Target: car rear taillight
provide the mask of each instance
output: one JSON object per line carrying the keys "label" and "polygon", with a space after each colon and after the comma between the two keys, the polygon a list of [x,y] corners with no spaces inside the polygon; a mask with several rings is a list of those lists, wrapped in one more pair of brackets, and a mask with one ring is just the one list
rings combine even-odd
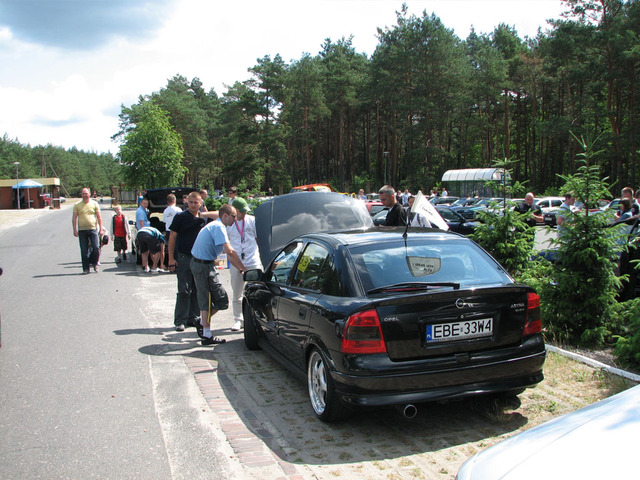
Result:
{"label": "car rear taillight", "polygon": [[384,353],[387,351],[382,333],[380,321],[376,310],[369,310],[349,316],[347,320],[344,328],[340,350],[342,353],[353,354],[361,354]]}
{"label": "car rear taillight", "polygon": [[540,298],[538,294],[529,292],[527,298],[527,309],[525,319],[525,324],[523,332],[523,336],[532,335],[532,334],[541,333],[542,330],[540,308]]}

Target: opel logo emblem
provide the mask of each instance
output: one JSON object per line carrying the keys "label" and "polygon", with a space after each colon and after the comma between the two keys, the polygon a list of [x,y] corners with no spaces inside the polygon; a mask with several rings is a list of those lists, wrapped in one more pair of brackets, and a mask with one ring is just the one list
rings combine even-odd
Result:
{"label": "opel logo emblem", "polygon": [[462,298],[458,298],[455,303],[456,307],[460,309],[461,309],[467,306],[467,305],[463,299]]}

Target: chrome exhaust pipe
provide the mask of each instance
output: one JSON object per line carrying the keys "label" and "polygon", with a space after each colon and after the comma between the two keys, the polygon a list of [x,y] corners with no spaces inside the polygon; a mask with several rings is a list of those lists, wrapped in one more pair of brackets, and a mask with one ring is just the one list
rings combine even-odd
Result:
{"label": "chrome exhaust pipe", "polygon": [[413,419],[417,414],[417,407],[416,407],[412,404],[408,404],[404,405],[397,405],[396,408],[405,418],[409,419]]}

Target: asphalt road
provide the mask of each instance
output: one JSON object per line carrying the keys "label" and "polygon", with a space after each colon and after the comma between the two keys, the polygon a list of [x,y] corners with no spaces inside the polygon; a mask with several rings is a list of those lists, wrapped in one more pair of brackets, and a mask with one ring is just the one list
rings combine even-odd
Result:
{"label": "asphalt road", "polygon": [[[115,265],[111,243],[104,248],[102,273],[82,276],[78,242],[72,232],[70,207],[30,217],[25,225],[3,230],[0,234],[0,263],[5,273],[0,279],[2,322],[2,347],[0,351],[0,479],[87,478],[142,478],[167,479],[215,477],[232,478],[239,467],[228,460],[230,449],[181,356],[162,355],[166,335],[174,334],[170,312],[165,311],[162,324],[157,322],[152,298],[144,292],[153,291],[155,281],[167,292],[174,292],[174,275],[145,275],[132,263]],[[201,350],[194,329],[181,334],[187,347]],[[104,211],[105,221],[111,218],[111,211]],[[166,304],[173,305],[173,298],[169,297]]]}

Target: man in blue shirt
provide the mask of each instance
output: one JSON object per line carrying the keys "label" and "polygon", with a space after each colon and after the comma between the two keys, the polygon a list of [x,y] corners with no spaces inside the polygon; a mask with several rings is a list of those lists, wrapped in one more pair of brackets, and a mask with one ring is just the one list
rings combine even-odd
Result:
{"label": "man in blue shirt", "polygon": [[150,227],[150,223],[148,207],[149,203],[148,198],[144,198],[140,201],[140,205],[136,211],[136,229],[140,230],[145,227]]}
{"label": "man in blue shirt", "polygon": [[205,226],[198,234],[191,251],[192,256],[190,265],[196,285],[198,303],[200,307],[203,329],[202,345],[209,345],[226,342],[224,340],[212,335],[210,325],[210,318],[219,310],[227,309],[229,304],[228,296],[220,283],[219,274],[214,262],[222,252],[226,253],[228,261],[242,273],[246,270],[238,254],[230,245],[227,234],[227,228],[233,224],[237,216],[236,209],[232,205],[224,204],[218,212],[219,218]]}

